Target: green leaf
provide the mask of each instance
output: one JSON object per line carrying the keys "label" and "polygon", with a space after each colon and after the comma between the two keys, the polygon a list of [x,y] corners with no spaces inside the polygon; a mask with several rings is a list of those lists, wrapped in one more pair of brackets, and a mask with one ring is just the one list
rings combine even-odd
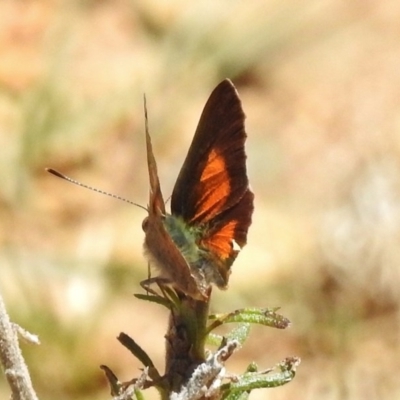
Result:
{"label": "green leaf", "polygon": [[258,366],[254,361],[250,363],[246,369],[246,373],[253,372],[257,372],[258,370]]}
{"label": "green leaf", "polygon": [[212,333],[211,333],[207,335],[206,343],[209,345],[213,345],[219,347],[222,342],[224,336]]}
{"label": "green leaf", "polygon": [[157,295],[138,294],[134,294],[135,297],[139,299],[144,300],[158,304],[165,306],[166,308],[170,310],[171,308],[171,304],[169,300]]}
{"label": "green leaf", "polygon": [[138,390],[140,389],[135,389],[135,394],[136,400],[144,400],[144,397],[142,391]]}
{"label": "green leaf", "polygon": [[[276,387],[289,383],[294,378],[297,366],[300,364],[300,359],[296,357],[289,357],[284,360],[273,369],[259,372],[246,372],[244,375],[240,376],[233,382],[228,383],[221,386],[222,391],[223,389],[227,393],[223,396],[223,400],[228,400],[241,399],[241,397],[231,397],[235,394],[242,394],[249,393],[255,389]],[[272,372],[278,370],[278,372]]]}
{"label": "green leaf", "polygon": [[242,323],[226,335],[227,340],[237,340],[242,346],[248,337],[250,332],[250,324],[248,323]]}
{"label": "green leaf", "polygon": [[245,309],[240,309],[235,311],[231,313],[223,314],[218,314],[210,315],[209,319],[215,321],[208,327],[208,332],[225,323],[252,323],[259,324],[280,329],[284,329],[290,326],[290,321],[285,317],[281,315],[276,313],[277,308],[249,308]]}
{"label": "green leaf", "polygon": [[249,398],[250,394],[249,392],[232,392],[234,393],[230,393],[225,397],[223,397],[223,400],[246,400]]}
{"label": "green leaf", "polygon": [[250,334],[250,324],[244,323],[246,324],[241,324],[224,336],[213,333],[209,333],[207,337],[206,343],[210,345],[220,346],[224,338],[230,340],[237,340],[242,346]]}

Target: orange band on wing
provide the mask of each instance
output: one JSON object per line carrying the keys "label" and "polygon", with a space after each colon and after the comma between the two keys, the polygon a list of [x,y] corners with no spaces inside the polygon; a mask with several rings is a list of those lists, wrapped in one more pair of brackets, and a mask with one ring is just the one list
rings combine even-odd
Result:
{"label": "orange band on wing", "polygon": [[233,246],[233,242],[235,235],[235,231],[238,221],[232,220],[226,224],[221,227],[218,231],[214,232],[211,236],[206,239],[202,241],[202,245],[206,247],[212,254],[217,254],[219,259],[226,260],[234,257]]}
{"label": "orange band on wing", "polygon": [[[231,191],[230,178],[227,167],[225,158],[214,149],[212,149],[209,154],[204,169],[201,174],[200,179],[201,190],[199,190],[198,209],[196,214],[192,219],[196,219],[201,215],[210,213],[213,208],[215,208],[216,204],[221,204],[227,199]],[[213,212],[208,218],[212,217]]]}

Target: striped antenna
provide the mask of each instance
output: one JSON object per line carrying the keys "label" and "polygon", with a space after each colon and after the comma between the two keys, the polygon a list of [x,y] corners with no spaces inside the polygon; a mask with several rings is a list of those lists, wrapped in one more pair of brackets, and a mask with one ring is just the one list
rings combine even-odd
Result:
{"label": "striped antenna", "polygon": [[147,211],[148,210],[144,207],[127,199],[121,197],[104,191],[87,185],[82,183],[67,176],[63,174],[58,171],[51,168],[45,168],[46,171],[56,176],[69,182],[82,187],[101,194],[117,199],[136,206],[143,209]]}

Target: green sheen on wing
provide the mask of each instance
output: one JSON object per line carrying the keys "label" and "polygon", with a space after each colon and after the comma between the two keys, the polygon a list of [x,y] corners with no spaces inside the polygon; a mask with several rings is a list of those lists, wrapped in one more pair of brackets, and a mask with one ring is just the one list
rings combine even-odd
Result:
{"label": "green sheen on wing", "polygon": [[201,258],[199,254],[200,250],[196,242],[197,238],[195,230],[189,228],[185,221],[179,217],[171,215],[166,215],[164,220],[163,220],[165,228],[180,251],[187,262],[191,265],[196,264],[199,260]]}
{"label": "green sheen on wing", "polygon": [[207,286],[213,283],[222,288],[226,288],[226,283],[220,274],[217,267],[219,260],[212,256],[207,250],[199,245],[204,234],[204,231],[198,227],[190,227],[182,218],[172,215],[166,215],[163,221],[165,228],[171,237],[173,241],[181,253],[188,265],[192,274],[199,283]]}

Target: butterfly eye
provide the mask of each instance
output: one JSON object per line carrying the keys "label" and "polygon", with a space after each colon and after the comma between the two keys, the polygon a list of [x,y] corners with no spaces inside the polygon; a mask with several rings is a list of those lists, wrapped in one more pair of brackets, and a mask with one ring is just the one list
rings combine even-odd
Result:
{"label": "butterfly eye", "polygon": [[142,229],[145,233],[147,231],[148,223],[148,217],[147,217],[143,220],[142,225]]}

